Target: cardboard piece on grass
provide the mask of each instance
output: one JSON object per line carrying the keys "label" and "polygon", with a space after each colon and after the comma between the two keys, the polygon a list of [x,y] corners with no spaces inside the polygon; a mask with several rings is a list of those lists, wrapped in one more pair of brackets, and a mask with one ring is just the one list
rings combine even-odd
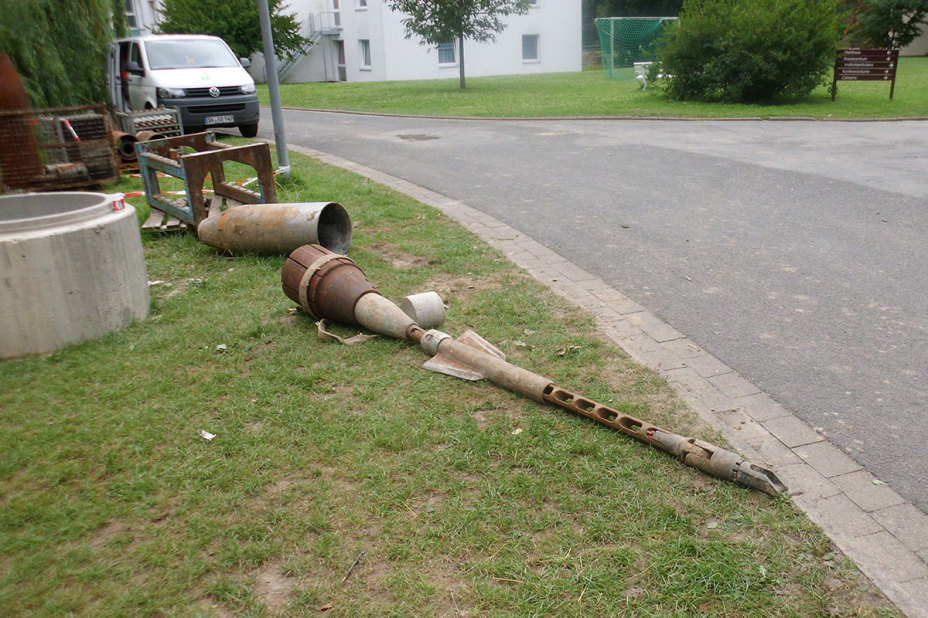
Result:
{"label": "cardboard piece on grass", "polygon": [[343,338],[328,331],[326,329],[329,325],[329,321],[324,319],[317,322],[317,328],[320,338],[326,341],[336,341],[344,345],[358,345],[376,337],[376,335],[371,335],[359,333],[359,334],[349,338]]}

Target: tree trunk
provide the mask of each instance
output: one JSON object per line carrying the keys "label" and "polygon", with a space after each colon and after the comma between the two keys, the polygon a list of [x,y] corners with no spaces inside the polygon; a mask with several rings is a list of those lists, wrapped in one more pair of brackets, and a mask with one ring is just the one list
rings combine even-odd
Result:
{"label": "tree trunk", "polygon": [[464,50],[464,39],[463,35],[459,35],[459,75],[460,89],[466,89],[465,73]]}

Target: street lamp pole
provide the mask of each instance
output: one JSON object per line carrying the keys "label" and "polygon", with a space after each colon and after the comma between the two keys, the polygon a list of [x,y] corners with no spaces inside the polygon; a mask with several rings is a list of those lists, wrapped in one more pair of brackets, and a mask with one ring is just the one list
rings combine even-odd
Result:
{"label": "street lamp pole", "polygon": [[268,0],[258,0],[259,15],[264,49],[265,68],[270,97],[270,101],[279,169],[278,174],[285,177],[289,176],[290,170],[289,157],[286,142],[279,87],[276,58],[273,41]]}

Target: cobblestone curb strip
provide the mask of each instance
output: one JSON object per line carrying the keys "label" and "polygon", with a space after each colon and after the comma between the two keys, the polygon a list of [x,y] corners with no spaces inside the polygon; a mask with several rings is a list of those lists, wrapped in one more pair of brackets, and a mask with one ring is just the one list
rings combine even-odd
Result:
{"label": "cobblestone curb strip", "polygon": [[899,609],[912,618],[928,618],[928,517],[763,392],[678,331],[602,281],[509,226],[462,203],[384,173],[312,149],[290,147],[315,159],[356,173],[438,209],[499,250],[555,292],[594,314],[602,331],[636,361],[659,372],[675,389],[679,395],[748,459],[773,468],[789,487],[792,499]]}

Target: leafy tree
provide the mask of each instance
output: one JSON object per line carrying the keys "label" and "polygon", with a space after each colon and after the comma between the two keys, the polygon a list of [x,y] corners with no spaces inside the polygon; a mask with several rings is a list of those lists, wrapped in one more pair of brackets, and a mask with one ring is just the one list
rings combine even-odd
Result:
{"label": "leafy tree", "polygon": [[506,29],[500,17],[516,14],[524,14],[529,8],[528,0],[386,0],[387,5],[395,11],[404,13],[410,17],[403,19],[407,39],[418,34],[423,45],[438,45],[457,39],[459,43],[459,77],[461,90],[466,88],[464,54],[464,39],[470,39],[480,42],[495,41],[496,35]]}
{"label": "leafy tree", "polygon": [[770,102],[804,97],[825,80],[833,64],[835,51],[841,33],[838,0],[687,0],[679,19],[666,30],[659,53],[663,72],[672,76],[667,81],[667,93],[674,99],[714,100],[728,102]]}
{"label": "leafy tree", "polygon": [[907,46],[921,34],[921,26],[925,25],[925,19],[928,14],[928,0],[854,0],[850,2],[852,14],[848,26],[847,34],[850,44],[864,47],[899,48]]}
{"label": "leafy tree", "polygon": [[[158,32],[178,34],[208,34],[222,37],[238,57],[248,57],[263,49],[257,2],[253,0],[165,0]],[[283,14],[283,0],[268,0],[276,56],[290,60],[304,52],[310,42],[300,34],[300,25],[295,14]]]}
{"label": "leafy tree", "polygon": [[33,106],[37,108],[99,103],[105,100],[105,65],[109,41],[125,31],[124,0],[0,0],[0,52],[10,57],[22,80]]}

